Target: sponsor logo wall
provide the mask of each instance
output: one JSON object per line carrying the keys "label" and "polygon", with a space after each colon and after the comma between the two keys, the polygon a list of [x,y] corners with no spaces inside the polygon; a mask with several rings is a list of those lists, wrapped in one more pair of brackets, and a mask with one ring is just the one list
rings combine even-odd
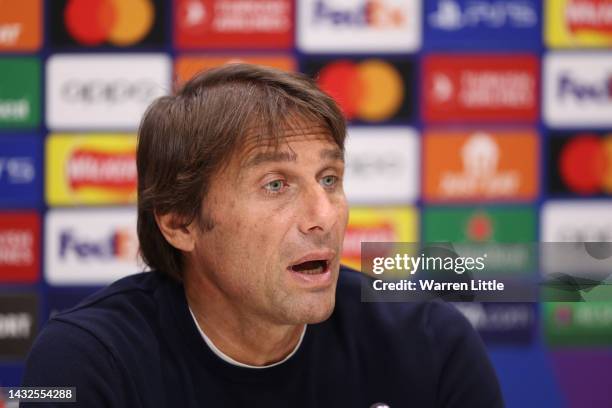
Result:
{"label": "sponsor logo wall", "polygon": [[[145,268],[137,255],[136,220],[136,132],[143,112],[155,98],[167,94],[201,70],[240,60],[307,74],[335,98],[349,122],[344,185],[351,209],[342,258],[346,264],[359,269],[361,245],[363,241],[548,242],[612,241],[612,57],[612,2],[604,0],[302,0],[53,0],[0,1],[0,385],[19,376],[28,346],[48,316],[71,306],[101,286]],[[570,347],[612,347],[612,301],[606,290],[596,288],[580,295],[599,302],[528,304],[465,304],[457,306],[492,348],[513,343],[520,350],[541,346],[563,351]],[[507,256],[521,258],[520,250]]]}

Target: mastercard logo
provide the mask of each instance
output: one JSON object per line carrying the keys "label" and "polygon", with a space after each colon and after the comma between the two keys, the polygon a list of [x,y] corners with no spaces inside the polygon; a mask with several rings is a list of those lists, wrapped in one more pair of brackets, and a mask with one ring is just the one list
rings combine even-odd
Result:
{"label": "mastercard logo", "polygon": [[572,139],[564,146],[559,158],[559,169],[560,175],[563,181],[570,189],[579,194],[586,195],[596,194],[602,191],[607,194],[612,194],[612,137],[601,138],[596,135],[584,134]]}
{"label": "mastercard logo", "polygon": [[64,11],[64,19],[67,31],[78,42],[88,46],[96,46],[106,42],[119,46],[128,46],[139,42],[148,34],[151,29],[155,17],[154,8],[150,0],[69,0]]}
{"label": "mastercard logo", "polygon": [[357,119],[373,122],[383,121],[395,115],[401,106],[404,99],[404,84],[401,76],[397,69],[388,62],[378,59],[368,59],[360,62],[341,60],[328,64],[319,71],[318,82],[321,88],[335,99],[348,120]]}

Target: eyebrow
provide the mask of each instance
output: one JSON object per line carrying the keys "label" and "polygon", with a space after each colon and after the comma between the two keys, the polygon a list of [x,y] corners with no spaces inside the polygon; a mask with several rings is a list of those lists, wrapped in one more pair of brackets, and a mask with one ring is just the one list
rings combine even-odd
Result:
{"label": "eyebrow", "polygon": [[344,162],[344,152],[337,148],[333,149],[325,149],[320,152],[320,158],[323,159],[330,159],[336,161],[340,161]]}
{"label": "eyebrow", "polygon": [[[248,168],[271,162],[295,162],[297,159],[297,154],[290,152],[260,152],[247,161],[244,167]],[[344,162],[344,153],[339,149],[325,149],[320,151],[319,155],[321,159],[325,159],[336,160]]]}
{"label": "eyebrow", "polygon": [[251,158],[245,165],[245,167],[252,167],[257,166],[264,163],[271,162],[295,162],[297,159],[297,155],[293,153],[285,152],[260,152]]}

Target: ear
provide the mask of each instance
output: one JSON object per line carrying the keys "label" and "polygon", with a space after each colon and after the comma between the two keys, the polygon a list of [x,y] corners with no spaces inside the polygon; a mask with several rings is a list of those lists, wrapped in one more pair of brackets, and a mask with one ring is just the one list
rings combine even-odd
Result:
{"label": "ear", "polygon": [[155,212],[155,219],[160,230],[167,241],[174,247],[185,252],[192,252],[195,246],[194,223],[186,226],[176,214],[171,213],[160,215]]}

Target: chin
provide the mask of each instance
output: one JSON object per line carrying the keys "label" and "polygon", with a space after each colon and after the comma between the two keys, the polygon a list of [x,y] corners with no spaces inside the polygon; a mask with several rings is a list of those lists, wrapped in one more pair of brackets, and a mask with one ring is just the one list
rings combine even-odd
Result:
{"label": "chin", "polygon": [[300,310],[295,310],[299,316],[298,321],[299,324],[314,324],[322,322],[328,319],[331,315],[334,309],[335,303],[335,293],[331,296],[330,296],[325,299],[313,299],[300,305]]}

